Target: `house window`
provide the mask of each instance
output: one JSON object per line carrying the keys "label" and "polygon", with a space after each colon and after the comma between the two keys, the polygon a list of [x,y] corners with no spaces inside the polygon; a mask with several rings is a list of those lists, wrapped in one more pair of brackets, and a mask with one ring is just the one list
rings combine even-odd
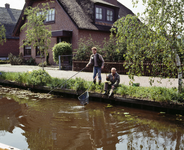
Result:
{"label": "house window", "polygon": [[48,11],[48,12],[46,16],[46,21],[45,19],[46,22],[55,21],[55,9],[51,9],[49,10]]}
{"label": "house window", "polygon": [[36,49],[36,56],[40,56],[40,54],[43,54],[41,56],[44,57],[44,50],[42,50],[42,53],[39,46],[37,46]]}
{"label": "house window", "polygon": [[107,21],[108,21],[112,22],[113,20],[113,11],[111,10],[107,10]]}
{"label": "house window", "polygon": [[[55,21],[55,9],[53,8],[49,10],[48,9],[46,16],[45,17],[45,21],[43,22],[51,22]],[[43,15],[43,12],[39,12],[38,11],[37,16]]]}
{"label": "house window", "polygon": [[25,46],[24,47],[24,56],[31,56],[31,46],[27,46],[29,45]]}
{"label": "house window", "polygon": [[96,19],[102,20],[102,14],[103,16],[102,9],[102,8],[96,7]]}
{"label": "house window", "polygon": [[71,43],[71,38],[69,37],[57,37],[57,43],[64,42]]}
{"label": "house window", "polygon": [[109,7],[100,6],[96,6],[95,9],[95,16],[97,17],[95,17],[97,21],[110,22],[114,22],[114,9],[108,8]]}

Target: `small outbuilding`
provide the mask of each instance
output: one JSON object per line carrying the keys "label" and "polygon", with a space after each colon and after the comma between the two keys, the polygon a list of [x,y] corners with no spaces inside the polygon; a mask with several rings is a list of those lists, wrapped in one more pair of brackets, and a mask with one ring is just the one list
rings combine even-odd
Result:
{"label": "small outbuilding", "polygon": [[18,55],[19,53],[19,37],[14,37],[13,35],[13,31],[19,17],[21,13],[21,10],[10,8],[10,6],[9,4],[5,4],[5,7],[0,7],[0,25],[4,25],[4,26],[6,30],[6,43],[5,43],[2,45],[0,45],[0,59],[7,59],[9,53],[12,53],[14,55]]}

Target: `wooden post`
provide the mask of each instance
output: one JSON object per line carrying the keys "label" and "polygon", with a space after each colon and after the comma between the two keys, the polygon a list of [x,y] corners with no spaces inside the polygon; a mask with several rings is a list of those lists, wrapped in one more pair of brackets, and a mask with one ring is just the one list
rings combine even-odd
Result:
{"label": "wooden post", "polygon": [[59,70],[61,70],[61,56],[59,54]]}

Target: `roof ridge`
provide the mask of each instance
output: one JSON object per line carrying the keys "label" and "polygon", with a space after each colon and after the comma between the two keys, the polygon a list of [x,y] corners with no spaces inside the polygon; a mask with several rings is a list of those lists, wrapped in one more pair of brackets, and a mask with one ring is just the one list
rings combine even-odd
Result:
{"label": "roof ridge", "polygon": [[9,13],[10,16],[13,22],[16,22],[16,20],[10,8],[6,8],[8,13]]}

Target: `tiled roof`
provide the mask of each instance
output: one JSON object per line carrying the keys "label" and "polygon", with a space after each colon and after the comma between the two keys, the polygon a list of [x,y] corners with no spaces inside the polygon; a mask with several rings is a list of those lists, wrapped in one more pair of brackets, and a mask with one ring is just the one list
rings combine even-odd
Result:
{"label": "tiled roof", "polygon": [[16,24],[19,17],[20,17],[21,11],[21,10],[14,9],[8,8],[0,7],[0,22],[1,26],[3,24],[5,26],[6,32],[6,38],[8,39],[10,38],[13,39],[18,37],[14,37],[12,36],[14,28]]}

